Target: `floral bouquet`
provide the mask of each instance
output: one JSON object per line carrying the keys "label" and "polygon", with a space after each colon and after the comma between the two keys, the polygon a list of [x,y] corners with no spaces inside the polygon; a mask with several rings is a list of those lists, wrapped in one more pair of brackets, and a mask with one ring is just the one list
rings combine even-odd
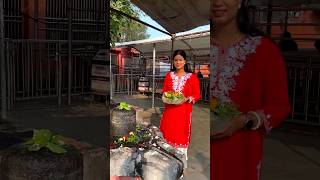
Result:
{"label": "floral bouquet", "polygon": [[223,103],[219,102],[216,98],[212,98],[210,102],[210,116],[211,134],[218,132],[224,128],[231,119],[241,114],[241,113],[234,104],[230,103]]}
{"label": "floral bouquet", "polygon": [[185,97],[184,96],[181,92],[169,91],[168,92],[164,92],[164,95],[162,97],[162,101],[167,104],[180,104],[185,101]]}

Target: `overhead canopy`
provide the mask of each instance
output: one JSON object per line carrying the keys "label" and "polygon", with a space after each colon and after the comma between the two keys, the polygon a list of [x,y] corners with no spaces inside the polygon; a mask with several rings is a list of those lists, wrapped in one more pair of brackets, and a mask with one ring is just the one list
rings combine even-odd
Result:
{"label": "overhead canopy", "polygon": [[[201,31],[203,32],[193,33],[187,34],[176,37],[174,41],[174,49],[181,49],[185,50],[188,56],[192,58],[198,57],[199,61],[202,57],[208,57],[210,53],[210,38],[209,40],[210,35],[210,31]],[[162,38],[157,38],[135,41],[128,42],[122,43],[116,43],[116,47],[132,47],[138,50],[144,55],[149,56],[147,55],[152,55],[153,51],[153,44],[157,45],[156,46],[156,56],[171,56],[171,52],[172,42],[170,37],[160,37]]]}
{"label": "overhead canopy", "polygon": [[[273,6],[297,6],[304,5],[312,7],[320,4],[320,1],[318,0],[271,0]],[[263,6],[264,5],[268,5],[268,4],[270,0],[249,0],[250,4],[253,5]]]}
{"label": "overhead canopy", "polygon": [[131,0],[131,2],[137,6],[154,20],[156,21],[170,33],[173,34],[178,32],[182,32],[193,29],[199,26],[209,24],[209,20],[210,0]]}

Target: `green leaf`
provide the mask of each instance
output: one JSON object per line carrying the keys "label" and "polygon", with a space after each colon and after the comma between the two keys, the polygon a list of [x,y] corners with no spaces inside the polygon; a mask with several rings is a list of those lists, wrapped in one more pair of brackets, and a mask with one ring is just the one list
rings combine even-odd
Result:
{"label": "green leaf", "polygon": [[38,144],[33,144],[29,146],[28,145],[28,150],[31,151],[39,151],[42,147]]}
{"label": "green leaf", "polygon": [[34,143],[33,139],[30,139],[22,144],[26,145],[30,145],[34,144]]}
{"label": "green leaf", "polygon": [[120,104],[118,108],[121,110],[124,109],[129,111],[130,109],[131,111],[131,106],[128,104],[124,102],[120,102]]}
{"label": "green leaf", "polygon": [[214,115],[218,117],[216,118],[223,119],[228,119],[232,118],[241,114],[241,112],[239,112],[235,105],[227,103],[221,104],[220,105],[220,102],[214,111]]}
{"label": "green leaf", "polygon": [[51,152],[58,154],[62,154],[67,152],[66,149],[61,146],[54,144],[49,142],[46,146]]}
{"label": "green leaf", "polygon": [[45,129],[41,129],[39,130],[35,130],[33,136],[33,138],[32,138],[35,144],[39,144],[41,146],[46,146],[46,144],[50,141],[52,137],[52,133],[49,130]]}
{"label": "green leaf", "polygon": [[62,139],[62,136],[58,135],[53,135],[55,136],[52,136],[51,142],[58,145],[65,145],[65,143]]}

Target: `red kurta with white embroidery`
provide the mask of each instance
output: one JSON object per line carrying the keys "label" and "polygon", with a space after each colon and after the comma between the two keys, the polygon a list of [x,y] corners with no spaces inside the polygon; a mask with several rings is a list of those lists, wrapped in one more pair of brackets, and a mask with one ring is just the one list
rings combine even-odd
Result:
{"label": "red kurta with white embroidery", "polygon": [[263,139],[266,133],[281,123],[286,117],[290,111],[290,107],[288,98],[287,81],[284,61],[279,50],[271,40],[261,37],[253,37],[247,36],[239,42],[228,48],[223,48],[214,42],[211,47],[211,81],[211,95],[221,101],[230,102],[238,105],[240,111],[244,113],[251,111],[259,112],[265,127],[257,130],[242,130],[237,132],[230,137],[219,140],[211,140],[211,180],[258,180],[260,176],[261,165],[263,157]]}
{"label": "red kurta with white embroidery", "polygon": [[200,99],[200,86],[199,81],[195,74],[190,73],[186,73],[185,75],[180,77],[176,76],[174,72],[171,72],[166,74],[164,81],[163,88],[163,92],[172,91],[180,92],[186,97],[190,97],[194,100],[191,103],[187,102],[180,105],[175,105],[165,104],[164,110],[160,125],[160,129],[163,134],[164,139],[171,145],[178,148],[187,148],[190,142],[191,128],[192,104]]}

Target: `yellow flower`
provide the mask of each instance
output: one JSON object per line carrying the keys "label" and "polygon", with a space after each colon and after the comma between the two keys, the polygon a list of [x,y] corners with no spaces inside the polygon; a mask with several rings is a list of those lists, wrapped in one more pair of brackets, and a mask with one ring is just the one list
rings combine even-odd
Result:
{"label": "yellow flower", "polygon": [[214,111],[218,104],[218,100],[216,98],[212,98],[210,101],[210,110],[213,111]]}
{"label": "yellow flower", "polygon": [[133,136],[134,134],[135,133],[131,132],[128,134]]}
{"label": "yellow flower", "polygon": [[165,92],[165,97],[169,98],[173,95],[172,94],[171,92]]}
{"label": "yellow flower", "polygon": [[119,141],[123,141],[124,139],[123,138],[119,138]]}

